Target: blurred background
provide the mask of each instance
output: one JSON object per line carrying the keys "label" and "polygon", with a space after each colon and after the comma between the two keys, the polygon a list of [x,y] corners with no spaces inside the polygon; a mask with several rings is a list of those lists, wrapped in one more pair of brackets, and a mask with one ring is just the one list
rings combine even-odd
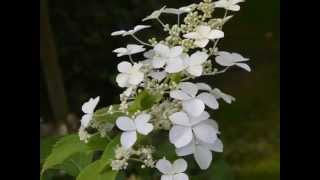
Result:
{"label": "blurred background", "polygon": [[[164,6],[176,8],[200,1],[182,0],[94,0],[87,1],[69,0],[41,1],[40,34],[40,123],[40,129],[41,137],[53,135],[60,135],[77,131],[79,127],[79,117],[81,117],[81,104],[91,97],[100,96],[100,107],[119,102],[119,94],[122,90],[115,84],[116,66],[120,61],[111,51],[130,42],[135,42],[130,38],[111,37],[109,33],[121,29],[131,29],[134,25],[141,24],[141,19],[155,10]],[[212,113],[213,117],[219,123],[225,148],[223,155],[230,166],[236,180],[275,180],[280,179],[280,157],[279,153],[280,135],[280,117],[279,86],[280,78],[279,67],[280,63],[279,32],[279,1],[275,0],[264,1],[248,0],[244,3],[240,3],[241,9],[224,27],[225,37],[219,44],[219,49],[229,51],[237,52],[250,59],[249,64],[253,71],[249,73],[240,69],[234,68],[221,76],[210,77],[202,80],[236,97],[236,101],[231,105],[223,104],[219,110]],[[153,30],[144,31],[143,35],[137,34],[141,39],[155,35],[160,35],[161,27],[156,23],[149,21],[153,26]]]}

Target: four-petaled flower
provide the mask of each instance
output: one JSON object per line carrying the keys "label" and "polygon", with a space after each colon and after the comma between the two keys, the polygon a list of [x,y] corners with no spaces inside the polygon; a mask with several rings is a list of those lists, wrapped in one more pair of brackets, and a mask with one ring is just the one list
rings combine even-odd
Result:
{"label": "four-petaled flower", "polygon": [[170,129],[169,134],[169,139],[171,143],[175,145],[176,148],[180,148],[187,145],[188,144],[192,141],[193,137],[193,135],[197,138],[204,142],[209,144],[213,144],[217,138],[218,131],[213,124],[215,122],[211,119],[207,119],[209,118],[209,114],[205,111],[199,116],[198,117],[188,116],[185,112],[181,111],[182,112],[176,112],[169,116],[169,118],[173,124],[173,127]]}
{"label": "four-petaled flower", "polygon": [[195,32],[191,32],[183,35],[183,37],[190,39],[194,39],[195,40],[194,43],[195,45],[202,48],[206,46],[209,42],[209,40],[219,39],[224,37],[224,32],[220,31],[222,30],[211,29],[210,26],[203,25],[199,25],[201,26],[196,27],[196,31]]}
{"label": "four-petaled flower", "polygon": [[234,101],[235,101],[235,98],[234,97],[223,92],[220,89],[216,88],[212,89],[208,84],[204,83],[196,83],[197,86],[199,90],[203,90],[207,91],[212,94],[214,95],[217,100],[221,98],[222,99],[227,103],[230,104]]}
{"label": "four-petaled flower", "polygon": [[123,47],[115,49],[115,50],[112,51],[115,53],[117,53],[117,57],[120,57],[126,55],[130,55],[138,53],[145,51],[145,48],[141,45],[132,44],[128,44],[125,49],[124,47]]}
{"label": "four-petaled flower", "polygon": [[170,48],[168,46],[161,44],[157,44],[154,48],[154,55],[152,59],[152,66],[155,68],[163,68],[165,65],[165,71],[169,73],[176,73],[182,71],[185,67],[182,57],[183,52],[183,48],[181,46],[177,46]]}
{"label": "four-petaled flower", "polygon": [[201,76],[203,69],[203,68],[202,64],[206,61],[208,57],[207,53],[198,51],[189,56],[187,54],[184,58],[186,66],[187,66],[186,71],[192,75],[195,76]]}
{"label": "four-petaled flower", "polygon": [[222,152],[223,150],[223,145],[220,139],[218,138],[216,139],[214,143],[211,144],[205,143],[200,140],[196,138],[194,138],[189,144],[183,147],[175,149],[178,156],[186,156],[192,154],[193,154],[194,158],[201,169],[203,170],[207,169],[210,165],[212,160],[212,152],[210,151],[218,152]]}
{"label": "four-petaled flower", "polygon": [[85,114],[82,116],[81,121],[81,126],[85,128],[88,127],[89,124],[92,119],[95,107],[96,107],[100,99],[99,95],[98,97],[94,98],[95,99],[91,98],[90,97],[89,101],[85,102],[82,106],[82,110]]}
{"label": "four-petaled flower", "polygon": [[219,53],[218,51],[218,55],[215,59],[215,60],[219,65],[224,66],[231,67],[229,66],[234,66],[234,65],[242,68],[249,72],[251,71],[251,68],[246,64],[241,62],[245,62],[250,60],[249,59],[244,57],[237,53],[231,53],[224,51],[220,51]]}
{"label": "four-petaled flower", "polygon": [[141,134],[146,135],[150,133],[153,129],[153,125],[147,122],[151,119],[151,115],[144,113],[143,113],[139,115],[133,120],[131,118],[124,116],[117,118],[116,123],[117,127],[122,130],[124,131],[121,135],[120,141],[122,146],[126,148],[128,148],[132,147],[135,143],[137,139],[137,132]]}
{"label": "four-petaled flower", "polygon": [[117,36],[121,35],[123,36],[132,35],[137,32],[143,29],[149,28],[152,26],[148,25],[138,25],[134,27],[134,29],[128,31],[124,30],[122,30],[116,31],[111,33],[111,36]]}
{"label": "four-petaled flower", "polygon": [[170,91],[170,97],[182,101],[182,106],[184,111],[193,116],[197,116],[201,114],[204,110],[206,105],[213,109],[218,109],[219,105],[216,99],[212,94],[205,92],[203,92],[196,96],[197,93],[199,89],[198,89],[197,85],[190,82],[183,82],[179,84],[179,88],[182,90],[174,90]]}
{"label": "four-petaled flower", "polygon": [[186,171],[187,167],[187,162],[183,159],[179,159],[174,161],[172,165],[170,161],[169,161],[164,158],[159,160],[158,160],[156,164],[156,168],[164,175],[161,176],[161,180],[188,180],[189,178],[184,172]]}
{"label": "four-petaled flower", "polygon": [[134,63],[132,67],[132,64],[126,61],[124,61],[118,64],[118,71],[121,73],[117,75],[116,80],[116,81],[120,87],[128,87],[132,86],[137,85],[141,82],[142,82],[144,77],[144,73],[140,71],[140,69],[142,66],[142,64],[140,63]]}
{"label": "four-petaled flower", "polygon": [[227,10],[234,11],[239,11],[240,9],[240,5],[239,7],[238,3],[243,2],[246,0],[220,0],[216,2],[214,2],[214,6],[218,8],[223,8]]}
{"label": "four-petaled flower", "polygon": [[161,9],[154,11],[148,16],[141,20],[144,21],[154,19],[158,19],[159,17],[165,9],[166,7],[167,6],[163,6]]}

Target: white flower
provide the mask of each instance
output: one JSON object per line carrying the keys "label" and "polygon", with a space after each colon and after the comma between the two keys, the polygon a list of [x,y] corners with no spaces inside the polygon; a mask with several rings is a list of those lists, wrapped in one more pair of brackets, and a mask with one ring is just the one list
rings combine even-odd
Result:
{"label": "white flower", "polygon": [[197,93],[199,89],[198,89],[197,85],[194,84],[190,82],[183,82],[179,84],[179,88],[182,90],[174,90],[170,91],[170,97],[178,100],[182,100],[182,104],[183,110],[193,116],[199,116],[204,110],[206,105],[213,109],[218,109],[219,105],[216,99],[212,94],[205,92],[203,92],[196,96]]}
{"label": "white flower", "polygon": [[183,37],[190,39],[194,39],[195,40],[194,44],[197,46],[202,48],[206,46],[209,42],[209,40],[219,39],[224,37],[224,33],[222,31],[214,29],[212,29],[208,26],[204,25],[199,25],[201,26],[196,27],[196,31],[194,32],[188,33],[183,35]]}
{"label": "white flower", "polygon": [[117,75],[116,80],[116,81],[120,87],[129,87],[133,85],[137,85],[141,82],[143,81],[144,76],[143,72],[139,71],[142,66],[142,64],[138,63],[134,63],[132,67],[132,64],[126,61],[124,61],[118,64],[118,71],[121,73]]}
{"label": "white flower", "polygon": [[185,56],[184,61],[185,59],[185,63],[187,66],[186,71],[192,75],[195,76],[200,76],[202,73],[203,69],[202,64],[206,61],[208,57],[207,53],[198,51],[189,56]]}
{"label": "white flower", "polygon": [[152,26],[148,25],[138,25],[134,27],[134,29],[128,31],[124,30],[114,31],[116,32],[111,33],[111,36],[117,36],[121,35],[123,36],[132,35],[139,31],[143,29],[149,28]]}
{"label": "white flower", "polygon": [[214,2],[214,6],[218,8],[223,8],[227,10],[234,11],[239,11],[240,9],[240,5],[239,7],[238,3],[243,2],[246,0],[220,0],[216,2]]}
{"label": "white flower", "polygon": [[185,67],[182,57],[183,49],[181,46],[177,46],[170,48],[168,46],[161,44],[157,44],[156,46],[155,44],[154,51],[155,55],[153,57],[152,62],[152,66],[155,68],[161,68],[165,66],[165,71],[169,73],[176,73],[182,71]]}
{"label": "white flower", "polygon": [[174,14],[178,15],[189,12],[190,10],[190,9],[183,7],[178,9],[174,8],[165,8],[163,12],[164,13],[170,14]]}
{"label": "white flower", "polygon": [[166,7],[167,6],[163,6],[161,9],[154,11],[148,16],[143,19],[142,21],[144,21],[152,19],[158,19],[159,17],[165,9]]}
{"label": "white flower", "polygon": [[208,168],[209,168],[210,165],[212,160],[212,152],[210,151],[218,152],[222,152],[223,150],[223,145],[220,139],[218,137],[213,144],[210,144],[202,142],[202,141],[195,138],[187,145],[181,148],[177,148],[176,151],[177,155],[180,156],[186,156],[192,154],[193,154],[194,158],[201,169],[204,170]]}
{"label": "white flower", "polygon": [[143,45],[129,44],[126,47],[126,48],[123,47],[115,49],[115,50],[112,51],[115,53],[117,53],[117,57],[120,57],[126,55],[130,55],[138,53],[145,51],[145,48],[143,48]]}
{"label": "white flower", "polygon": [[183,159],[181,159],[175,160],[173,164],[169,161],[164,158],[159,160],[158,160],[156,164],[156,168],[164,175],[161,176],[161,180],[188,180],[189,178],[184,172],[186,171],[187,167],[187,162]]}
{"label": "white flower", "polygon": [[199,116],[198,117],[188,116],[185,112],[181,111],[182,112],[177,112],[168,117],[169,118],[173,124],[173,127],[170,129],[169,134],[169,139],[171,143],[175,145],[176,148],[180,148],[187,145],[188,144],[192,141],[193,137],[193,135],[197,138],[206,143],[213,144],[217,138],[218,131],[212,123],[215,122],[211,119],[207,119],[209,118],[209,114],[205,111]]}
{"label": "white flower", "polygon": [[219,53],[218,51],[218,55],[215,59],[215,60],[219,65],[224,66],[231,67],[229,66],[234,66],[234,65],[242,68],[248,71],[249,73],[251,70],[251,68],[246,64],[241,62],[249,61],[248,60],[250,59],[244,57],[237,53],[231,53],[224,51],[220,51]]}
{"label": "white flower", "polygon": [[88,127],[89,124],[92,119],[94,112],[94,110],[98,103],[100,99],[99,95],[98,97],[94,98],[95,99],[91,98],[90,97],[89,101],[85,102],[82,106],[82,110],[85,114],[82,116],[81,121],[81,126],[85,128]]}
{"label": "white flower", "polygon": [[154,79],[158,81],[162,81],[165,77],[166,79],[167,73],[164,71],[153,71],[149,73],[149,77],[150,76]]}
{"label": "white flower", "polygon": [[193,3],[194,4],[191,4],[187,6],[180,7],[179,10],[182,11],[188,12],[192,11],[193,8],[197,6],[197,5]]}
{"label": "white flower", "polygon": [[146,135],[150,133],[153,129],[153,125],[147,122],[151,119],[151,115],[143,113],[139,115],[133,120],[131,118],[124,116],[119,117],[116,121],[116,124],[118,128],[124,131],[121,135],[120,142],[121,140],[121,145],[126,148],[128,148],[132,147],[135,143],[137,139],[137,132],[141,134]]}
{"label": "white flower", "polygon": [[217,100],[221,98],[222,99],[229,104],[233,103],[231,102],[236,100],[235,99],[233,96],[232,96],[222,92],[220,89],[216,88],[212,89],[208,84],[204,83],[196,83],[197,86],[199,90],[204,90],[209,92],[214,95]]}

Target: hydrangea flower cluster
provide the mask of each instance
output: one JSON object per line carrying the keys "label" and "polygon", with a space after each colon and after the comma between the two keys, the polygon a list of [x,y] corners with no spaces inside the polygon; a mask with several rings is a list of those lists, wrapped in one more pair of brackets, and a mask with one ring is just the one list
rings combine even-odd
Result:
{"label": "hydrangea flower cluster", "polygon": [[[83,105],[82,109],[85,114],[82,118],[79,134],[81,140],[87,141],[91,134],[87,132],[88,127],[93,127],[104,132],[116,129],[121,132],[120,144],[115,149],[115,156],[111,163],[112,170],[125,170],[130,159],[136,160],[142,163],[141,167],[157,168],[162,174],[161,180],[189,180],[188,175],[184,173],[187,169],[187,162],[183,159],[176,159],[173,164],[164,157],[158,160],[154,160],[153,155],[154,150],[151,145],[143,147],[140,140],[151,134],[164,130],[168,132],[168,141],[175,147],[177,156],[181,157],[192,155],[202,171],[210,167],[212,160],[212,152],[223,152],[223,143],[219,138],[220,133],[217,122],[211,118],[207,110],[217,110],[221,99],[229,104],[236,99],[217,88],[212,88],[208,84],[198,81],[200,76],[211,76],[224,73],[231,67],[238,67],[250,72],[250,67],[246,63],[249,59],[233,52],[220,51],[217,46],[220,39],[224,38],[223,25],[233,17],[227,13],[241,10],[238,4],[245,0],[221,0],[213,2],[209,0],[204,0],[198,4],[193,4],[176,9],[164,7],[155,11],[141,21],[156,20],[167,35],[163,40],[151,36],[146,43],[137,36],[138,31],[147,30],[151,25],[137,25],[131,30],[121,30],[113,32],[110,36],[119,36],[123,37],[130,36],[136,40],[138,44],[130,44],[112,51],[121,59],[125,56],[129,59],[121,62],[117,66],[119,73],[115,79],[120,88],[126,88],[120,96],[121,103],[117,106],[110,106],[104,113],[110,115],[120,113],[112,124],[106,127],[106,123],[97,123],[99,118],[95,115],[94,110],[99,101],[99,97],[90,100]],[[160,18],[165,14],[177,16],[177,23],[172,25],[164,23]],[[225,12],[223,18],[212,18],[217,8],[224,8]],[[139,60],[132,56],[143,52],[143,60]],[[139,156],[133,159],[132,156]]]}

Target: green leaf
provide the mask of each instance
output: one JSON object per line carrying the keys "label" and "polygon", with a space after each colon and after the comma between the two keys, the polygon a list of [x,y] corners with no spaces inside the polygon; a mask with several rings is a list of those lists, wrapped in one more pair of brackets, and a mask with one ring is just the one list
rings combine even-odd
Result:
{"label": "green leaf", "polygon": [[41,137],[40,140],[40,164],[42,164],[49,155],[51,152],[54,145],[59,139],[61,137],[53,137],[47,136],[49,137]]}
{"label": "green leaf", "polygon": [[133,113],[139,110],[141,111],[152,107],[152,105],[160,101],[162,97],[160,94],[157,94],[153,95],[147,91],[145,90],[143,91],[141,91],[136,97],[133,103],[129,106],[128,111],[131,113]]}
{"label": "green leaf", "polygon": [[[210,168],[202,172],[197,175],[191,177],[191,180],[205,180],[209,179],[220,180],[234,180],[233,174],[231,169],[229,165],[225,161],[222,157],[214,157],[214,159],[212,163],[211,164]],[[198,165],[196,168],[198,169]]]}
{"label": "green leaf", "polygon": [[213,178],[211,179],[220,180],[234,180],[234,179],[231,168],[230,167],[227,163],[223,158],[220,158],[213,162],[212,167],[211,173]]}
{"label": "green leaf", "polygon": [[84,152],[80,152],[73,155],[66,160],[61,164],[56,167],[53,168],[58,169],[59,169],[63,170],[70,175],[74,177],[75,177],[87,166],[91,163],[93,156],[93,152],[86,153]]}
{"label": "green leaf", "polygon": [[81,141],[80,140],[78,134],[71,134],[73,135],[68,135],[60,139],[54,146],[52,150],[52,153],[48,156],[43,165],[41,173],[42,175],[48,168],[53,168],[58,165],[61,164],[70,157],[75,154],[79,152],[83,152],[88,151],[88,146],[87,148],[86,144]]}
{"label": "green leaf", "polygon": [[117,145],[120,144],[120,137],[119,135],[117,136],[111,141],[110,141],[102,155],[100,160],[104,163],[101,164],[100,170],[102,170],[109,165],[111,161],[114,157],[115,156],[115,152],[114,151]]}
{"label": "green leaf", "polygon": [[86,144],[90,150],[95,151],[99,150],[103,151],[107,145],[109,141],[107,140],[109,139],[101,137],[99,133],[97,133],[93,135]]}
{"label": "green leaf", "polygon": [[116,171],[109,170],[107,171],[100,172],[101,163],[103,163],[103,161],[99,160],[94,162],[89,165],[84,169],[80,173],[76,179],[77,180],[115,180],[118,172]]}

